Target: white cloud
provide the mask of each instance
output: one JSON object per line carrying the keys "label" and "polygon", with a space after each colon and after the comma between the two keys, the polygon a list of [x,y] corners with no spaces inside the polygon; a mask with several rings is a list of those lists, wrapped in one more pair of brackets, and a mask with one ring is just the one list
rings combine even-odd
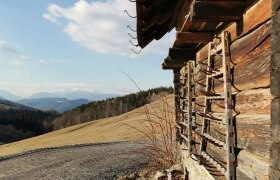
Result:
{"label": "white cloud", "polygon": [[[67,63],[67,62],[71,62],[71,60],[65,60],[65,59],[50,58],[48,61],[53,63]],[[46,60],[47,61],[47,60]]]}
{"label": "white cloud", "polygon": [[16,65],[23,65],[27,63],[28,61],[29,63],[29,57],[28,57],[24,55],[17,55],[19,56],[12,57],[10,61],[11,64]]}
{"label": "white cloud", "polygon": [[38,61],[41,63],[45,63],[47,61],[44,59],[39,59]]}
{"label": "white cloud", "polygon": [[7,42],[0,39],[0,52],[15,53],[17,52],[13,47],[8,44],[10,43],[7,43]]}
{"label": "white cloud", "polygon": [[11,72],[19,76],[25,76],[29,74],[27,71],[23,70],[12,70]]}
{"label": "white cloud", "polygon": [[49,14],[44,13],[46,14],[43,14],[43,17],[53,23],[59,25],[60,24],[58,20],[56,19],[58,18],[53,16]]}
{"label": "white cloud", "polygon": [[[62,24],[62,20],[66,20],[63,29],[63,31],[69,35],[72,40],[87,48],[96,52],[119,55],[131,55],[132,53],[130,50],[133,46],[128,42],[130,38],[127,33],[130,32],[126,27],[128,24],[134,28],[137,20],[129,18],[124,12],[126,9],[131,15],[135,15],[135,4],[124,0],[114,0],[98,1],[88,2],[84,0],[80,0],[71,7],[67,8],[61,7],[55,4],[50,4],[47,9],[47,12],[43,14],[43,17],[53,23],[58,24]],[[168,39],[168,44],[163,41],[147,48],[146,52],[151,52],[161,53],[166,52],[166,48],[171,45]],[[135,39],[134,43],[137,43]]]}

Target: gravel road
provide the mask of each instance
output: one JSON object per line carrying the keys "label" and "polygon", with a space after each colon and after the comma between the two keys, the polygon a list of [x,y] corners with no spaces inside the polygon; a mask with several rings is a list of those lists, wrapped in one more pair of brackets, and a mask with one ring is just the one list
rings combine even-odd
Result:
{"label": "gravel road", "polygon": [[28,180],[49,179],[53,180],[72,179],[78,180],[79,179],[83,180],[90,179],[94,180],[105,179],[115,179],[120,175],[125,175],[135,171],[144,166],[149,162],[149,158],[138,152],[144,146],[137,142],[118,142],[116,143],[109,143],[85,145],[71,146],[56,148],[43,149],[17,155],[0,158],[0,179],[11,179]]}

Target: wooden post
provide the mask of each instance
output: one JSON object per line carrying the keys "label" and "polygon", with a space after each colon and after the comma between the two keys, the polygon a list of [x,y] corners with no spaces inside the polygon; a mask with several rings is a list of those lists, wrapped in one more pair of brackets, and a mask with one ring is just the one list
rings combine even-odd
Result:
{"label": "wooden post", "polygon": [[225,111],[225,115],[224,119],[226,126],[226,142],[227,162],[227,168],[226,177],[228,180],[232,180],[236,179],[235,174],[235,156],[234,127],[232,111],[233,107],[232,106],[232,102],[231,81],[231,76],[230,71],[231,67],[230,65],[229,38],[229,34],[226,30],[225,32],[222,32],[222,52],[223,60],[222,58],[223,64],[223,70],[224,90]]}
{"label": "wooden post", "polygon": [[[187,82],[186,75],[187,71],[186,70],[186,66],[184,66],[182,74],[183,79],[182,80],[183,87],[181,87],[182,92],[183,94],[183,98],[186,98],[186,87],[187,83],[185,82]],[[187,122],[185,121],[187,116],[184,111],[187,106],[187,102],[184,100],[185,101],[181,101],[181,106],[182,104],[181,108],[182,112],[181,111],[182,120],[181,122],[185,124]],[[186,127],[185,125],[180,127],[182,127],[182,129],[181,134],[184,135],[185,135],[187,131],[186,132]],[[182,145],[182,146],[186,146],[186,145],[185,141]],[[185,154],[186,153],[181,154],[184,156]]]}
{"label": "wooden post", "polygon": [[179,111],[180,109],[179,105],[180,103],[180,99],[179,95],[180,97],[179,88],[179,83],[175,83],[178,79],[180,77],[176,77],[178,76],[179,73],[180,75],[180,69],[173,69],[174,81],[174,87],[175,103],[176,118],[176,122],[179,122],[180,118],[180,114]]}
{"label": "wooden post", "polygon": [[[212,43],[209,43],[208,48],[208,52],[207,71],[209,71],[211,66],[212,66],[212,57],[211,55]],[[200,145],[200,149],[199,153],[201,157],[200,159],[200,165],[202,162],[202,156],[201,156],[202,152],[206,150],[205,142],[206,144],[205,138],[201,137]],[[209,113],[210,107],[210,99],[208,99],[205,95],[204,106],[204,112],[202,113],[206,114]],[[208,127],[208,120],[204,117],[203,116],[202,123],[202,134],[207,133]],[[206,76],[206,84],[205,91],[208,92],[211,90],[211,84],[210,79],[208,73]]]}
{"label": "wooden post", "polygon": [[188,156],[191,156],[192,152],[192,120],[192,93],[193,95],[192,88],[192,75],[193,75],[192,71],[193,65],[192,67],[192,62],[188,62],[187,67],[187,97],[188,95],[187,107],[188,115],[187,113],[188,125]]}
{"label": "wooden post", "polygon": [[274,98],[271,103],[271,136],[272,144],[270,148],[269,173],[269,179],[279,179],[280,175],[280,34],[280,30],[279,26],[280,22],[280,0],[272,0],[272,5],[273,15],[272,22],[273,20],[272,31],[272,46],[271,63],[270,61],[271,67],[271,78],[270,76],[271,84],[271,93]]}

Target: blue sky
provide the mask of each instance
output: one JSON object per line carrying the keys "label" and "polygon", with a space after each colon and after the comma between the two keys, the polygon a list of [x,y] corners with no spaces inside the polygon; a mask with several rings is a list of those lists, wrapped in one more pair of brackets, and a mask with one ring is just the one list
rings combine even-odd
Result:
{"label": "blue sky", "polygon": [[130,32],[125,26],[128,24],[135,28],[135,19],[131,19],[123,12],[126,8],[133,15],[135,15],[135,4],[125,0],[90,1],[88,0],[62,0],[56,1],[46,0],[42,1],[34,0],[0,0],[0,7],[0,88],[11,92],[17,95],[25,97],[37,92],[48,92],[78,90],[97,91],[122,94],[126,92],[135,92],[137,90],[133,83],[118,70],[120,70],[130,75],[137,83],[141,89],[146,89],[158,86],[168,86],[172,84],[172,72],[161,70],[161,64],[167,53],[175,37],[174,32],[167,34],[164,38],[159,41],[154,41],[138,55],[133,54],[131,50],[130,39],[127,33]]}

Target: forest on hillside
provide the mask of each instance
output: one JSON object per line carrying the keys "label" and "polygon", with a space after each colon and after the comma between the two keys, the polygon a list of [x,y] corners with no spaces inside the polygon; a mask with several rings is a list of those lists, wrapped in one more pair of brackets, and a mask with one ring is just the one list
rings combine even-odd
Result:
{"label": "forest on hillside", "polygon": [[94,101],[88,104],[81,106],[70,111],[66,112],[59,117],[53,120],[53,129],[56,130],[70,126],[90,121],[120,115],[135,109],[159,99],[164,96],[173,93],[173,87],[159,87],[157,88],[153,88],[145,91],[141,91],[137,93],[133,93],[123,96],[114,98],[110,98],[105,100],[99,101]]}
{"label": "forest on hillside", "polygon": [[54,111],[42,111],[23,105],[6,100],[0,99],[0,143],[8,143],[32,137],[59,129],[78,124],[94,120],[120,115],[135,109],[159,99],[164,96],[173,93],[173,87],[159,87],[136,93],[132,93],[124,96],[98,101],[94,101],[88,104],[82,105],[61,115]]}
{"label": "forest on hillside", "polygon": [[20,140],[38,135],[48,132],[53,130],[52,125],[52,120],[57,116],[57,112],[46,112],[35,109],[16,103],[6,100],[1,99],[0,102],[0,143],[6,143]]}

